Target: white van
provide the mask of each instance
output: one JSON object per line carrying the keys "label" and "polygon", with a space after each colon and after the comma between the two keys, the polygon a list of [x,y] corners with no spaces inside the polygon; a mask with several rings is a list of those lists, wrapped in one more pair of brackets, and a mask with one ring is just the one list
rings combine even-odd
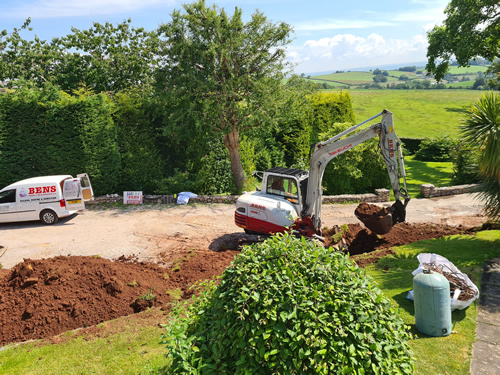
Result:
{"label": "white van", "polygon": [[66,217],[73,214],[78,211],[86,208],[84,202],[93,199],[93,193],[89,178],[87,174],[79,174],[76,179],[69,175],[44,176],[25,179],[12,184],[0,190],[0,222],[9,222],[39,220],[46,224],[55,224],[59,218]]}

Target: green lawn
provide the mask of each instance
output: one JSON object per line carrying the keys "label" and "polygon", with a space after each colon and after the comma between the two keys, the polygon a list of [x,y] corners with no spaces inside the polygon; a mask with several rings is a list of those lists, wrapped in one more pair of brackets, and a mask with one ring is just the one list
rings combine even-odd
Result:
{"label": "green lawn", "polygon": [[475,82],[475,80],[469,80],[471,81],[456,82],[447,84],[447,86],[453,87],[468,88],[473,86]]}
{"label": "green lawn", "polygon": [[159,309],[153,309],[129,317],[125,317],[102,323],[96,326],[92,333],[86,333],[82,334],[79,330],[69,331],[59,336],[60,343],[56,344],[39,340],[5,348],[0,351],[0,374],[47,375],[80,374],[152,374],[154,370],[165,366],[167,362],[163,345],[159,344],[161,335],[165,332],[157,324],[164,322],[165,317]]}
{"label": "green lawn", "polygon": [[461,117],[461,112],[482,96],[485,92],[472,90],[350,90],[355,116],[358,123],[369,118],[385,109],[393,112],[394,123],[396,131],[399,137],[420,138],[431,138],[446,135],[458,137],[458,127]]}
{"label": "green lawn", "polygon": [[469,370],[476,325],[477,307],[475,303],[464,310],[455,310],[452,314],[452,329],[454,333],[446,337],[434,338],[420,333],[416,330],[413,303],[405,297],[412,288],[412,271],[418,267],[418,261],[415,257],[420,253],[435,253],[443,256],[450,260],[460,271],[466,273],[475,284],[480,288],[480,276],[484,261],[500,256],[500,230],[479,232],[476,236],[464,235],[451,236],[440,239],[422,241],[393,249],[396,254],[381,259],[378,264],[367,267],[367,273],[375,279],[384,293],[392,299],[394,304],[399,307],[402,318],[416,336],[411,345],[416,357],[416,369],[415,374],[433,375],[438,374],[469,374]]}
{"label": "green lawn", "polygon": [[407,186],[409,195],[413,198],[420,197],[420,184],[432,184],[437,187],[444,187],[452,185],[453,165],[451,162],[425,162],[414,160],[414,156],[405,156],[404,159],[405,163]]}

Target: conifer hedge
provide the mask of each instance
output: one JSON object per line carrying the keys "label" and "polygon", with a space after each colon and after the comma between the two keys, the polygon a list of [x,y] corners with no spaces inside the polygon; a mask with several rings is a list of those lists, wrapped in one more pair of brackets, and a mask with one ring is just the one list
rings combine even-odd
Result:
{"label": "conifer hedge", "polygon": [[113,103],[105,94],[93,94],[82,90],[71,96],[48,85],[42,89],[31,89],[24,87],[0,96],[0,186],[5,186],[16,181],[29,177],[58,174],[69,174],[74,176],[79,173],[85,172],[89,174],[96,194],[115,191],[120,181],[121,164],[117,140],[117,130],[112,119]]}

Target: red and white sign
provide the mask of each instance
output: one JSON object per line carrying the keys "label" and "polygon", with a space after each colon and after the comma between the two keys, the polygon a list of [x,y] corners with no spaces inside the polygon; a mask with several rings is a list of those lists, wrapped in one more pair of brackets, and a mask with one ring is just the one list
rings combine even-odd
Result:
{"label": "red and white sign", "polygon": [[142,191],[124,191],[123,198],[123,204],[142,204],[143,200]]}

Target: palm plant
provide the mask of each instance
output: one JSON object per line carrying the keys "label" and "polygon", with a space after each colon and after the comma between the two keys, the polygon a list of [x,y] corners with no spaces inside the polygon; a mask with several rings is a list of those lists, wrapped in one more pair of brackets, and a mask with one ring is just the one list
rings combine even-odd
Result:
{"label": "palm plant", "polygon": [[495,94],[492,92],[485,94],[465,112],[465,117],[460,128],[464,140],[479,151],[479,173],[482,178],[478,188],[479,193],[479,198],[484,204],[485,211],[490,219],[497,220],[500,218],[500,94]]}

